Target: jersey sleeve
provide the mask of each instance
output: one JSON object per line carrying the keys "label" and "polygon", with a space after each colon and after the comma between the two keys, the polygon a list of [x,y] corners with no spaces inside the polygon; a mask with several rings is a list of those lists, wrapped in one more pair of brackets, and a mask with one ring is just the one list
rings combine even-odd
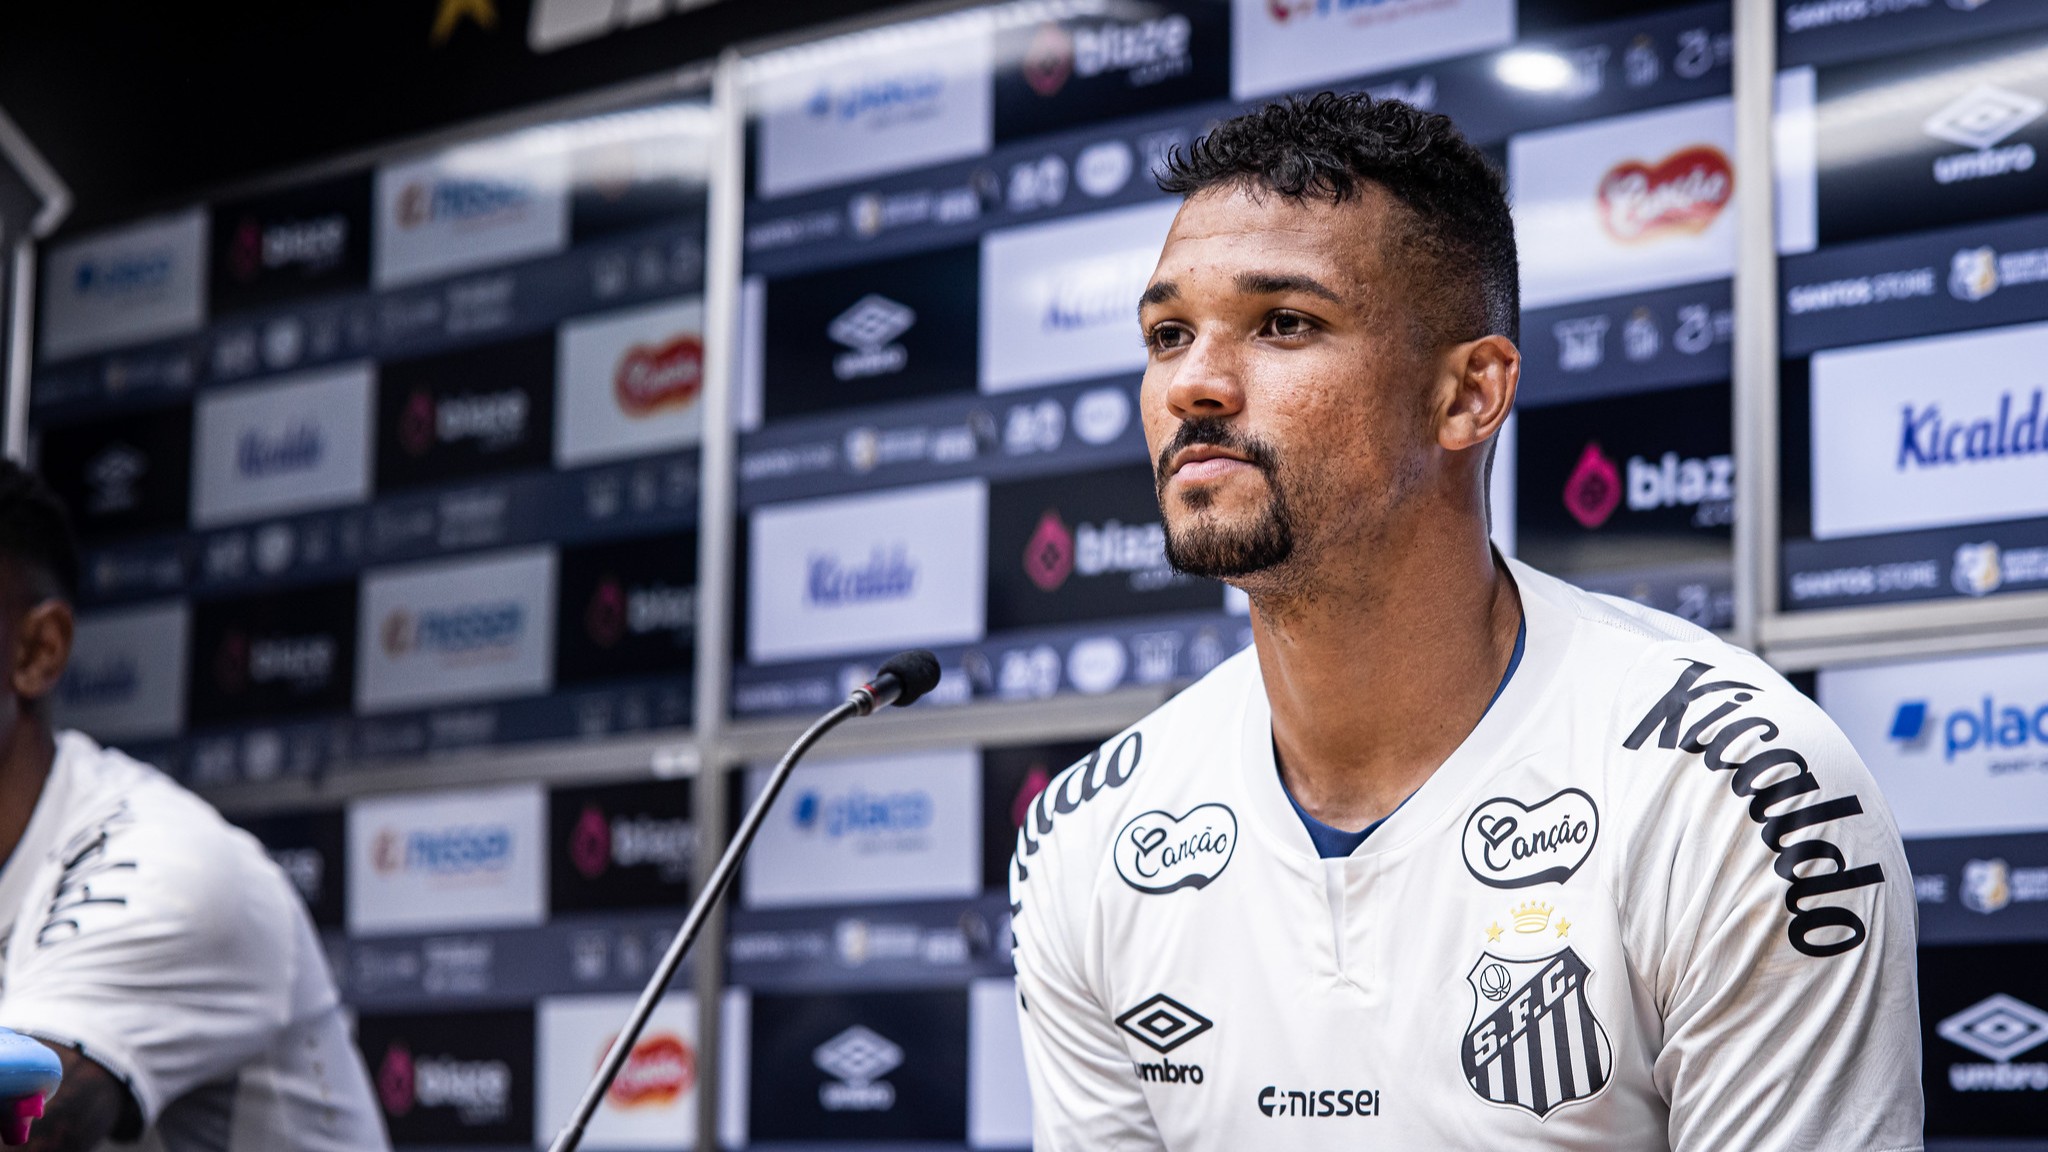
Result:
{"label": "jersey sleeve", "polygon": [[[1082,958],[1092,880],[1061,853],[1076,843],[1054,843],[1048,803],[1060,792],[1061,776],[1042,794],[1026,818],[1011,865],[1012,924],[1022,1038],[1033,1098],[1034,1152],[1154,1152],[1165,1147],[1110,1015],[1090,986]],[[1088,832],[1087,826],[1058,828],[1063,840]]]}
{"label": "jersey sleeve", "polygon": [[1623,744],[1610,764],[1610,779],[1633,808],[1622,903],[1633,957],[1665,1028],[1652,1065],[1655,1083],[1669,1105],[1669,1140],[1674,1152],[1740,1148],[1766,1152],[1883,1152],[1921,1148],[1922,1110],[1912,880],[1898,832],[1872,778],[1844,736],[1813,703],[1753,659],[1670,659],[1668,648],[1660,660],[1644,660],[1624,694]]}
{"label": "jersey sleeve", "polygon": [[4,990],[0,990],[0,1025],[79,1050],[129,1085],[147,1128],[173,1102],[200,1085],[227,1079],[274,1044],[289,1022],[295,951],[291,946],[291,898],[282,881],[256,868],[262,857],[208,812],[196,811],[174,828],[142,826],[124,804],[72,837],[41,871],[7,945]]}

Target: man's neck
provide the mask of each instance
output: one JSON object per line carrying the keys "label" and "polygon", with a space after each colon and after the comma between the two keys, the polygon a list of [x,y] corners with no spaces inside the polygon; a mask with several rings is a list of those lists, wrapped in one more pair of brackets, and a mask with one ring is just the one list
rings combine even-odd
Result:
{"label": "man's neck", "polygon": [[1316,573],[1301,583],[1314,593],[1285,596],[1279,604],[1254,595],[1253,632],[1272,713],[1274,745],[1284,783],[1303,809],[1328,825],[1354,832],[1389,814],[1448,758],[1483,717],[1507,669],[1522,618],[1519,593],[1480,532],[1464,548],[1445,548],[1441,528],[1437,538],[1379,542],[1365,564],[1321,564],[1344,571]]}
{"label": "man's neck", "polygon": [[23,836],[41,796],[55,757],[54,737],[50,725],[40,715],[19,712],[0,736],[0,865],[11,859]]}

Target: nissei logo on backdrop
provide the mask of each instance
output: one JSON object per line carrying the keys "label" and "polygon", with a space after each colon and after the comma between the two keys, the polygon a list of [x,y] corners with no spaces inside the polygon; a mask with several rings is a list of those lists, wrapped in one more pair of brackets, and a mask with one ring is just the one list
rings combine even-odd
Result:
{"label": "nissei logo on backdrop", "polygon": [[1944,418],[1938,401],[1919,406],[1909,402],[1904,407],[1895,469],[1899,471],[1960,465],[2012,456],[2027,456],[2048,453],[2048,421],[2044,421],[2042,389],[2032,391],[2025,413],[2015,415],[2015,393],[2001,392],[1995,417],[1987,414],[1971,418]]}
{"label": "nissei logo on backdrop", "polygon": [[409,184],[400,192],[396,208],[397,221],[402,228],[411,229],[431,223],[441,223],[470,226],[491,224],[514,219],[522,215],[535,197],[530,186],[510,181],[468,178],[420,181]]}
{"label": "nissei logo on backdrop", "polygon": [[385,617],[380,633],[385,650],[392,656],[403,656],[416,651],[487,659],[512,652],[524,632],[525,610],[517,600],[415,612],[397,610]]}
{"label": "nissei logo on backdrop", "polygon": [[323,459],[325,445],[319,426],[312,422],[294,424],[273,434],[262,427],[245,429],[236,442],[236,465],[241,477],[256,479],[316,469]]}
{"label": "nissei logo on backdrop", "polygon": [[[1895,711],[1888,739],[1913,752],[1929,747],[1938,731],[1946,761],[1953,762],[1959,754],[1982,750],[1990,753],[2048,750],[2048,703],[2031,704],[2003,702],[1988,693],[1974,706],[1942,713],[1927,699],[1903,700]],[[2023,761],[2004,766],[2019,771],[2033,766]],[[1993,764],[1994,773],[2002,766]]]}
{"label": "nissei logo on backdrop", "polygon": [[390,828],[380,830],[372,846],[372,861],[378,873],[390,875],[402,872],[421,873],[443,877],[455,877],[504,872],[511,864],[514,841],[511,827],[501,824],[479,825],[454,825],[401,832]]}
{"label": "nissei logo on backdrop", "polygon": [[912,561],[907,546],[899,544],[889,547],[877,546],[862,560],[850,563],[838,554],[813,553],[807,563],[806,596],[810,604],[827,607],[854,606],[869,603],[907,599],[916,591],[919,565]]}
{"label": "nissei logo on backdrop", "polygon": [[793,822],[800,831],[833,839],[859,837],[862,850],[916,848],[922,845],[922,834],[932,826],[935,806],[929,793],[919,790],[873,792],[857,787],[844,792],[807,791],[798,797],[793,809]]}

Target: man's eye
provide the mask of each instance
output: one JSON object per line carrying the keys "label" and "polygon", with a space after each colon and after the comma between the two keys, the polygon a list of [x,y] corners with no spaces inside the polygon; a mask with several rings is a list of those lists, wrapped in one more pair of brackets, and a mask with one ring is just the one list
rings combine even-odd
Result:
{"label": "man's eye", "polygon": [[1163,350],[1181,347],[1187,342],[1188,337],[1187,330],[1177,325],[1163,324],[1152,329],[1148,337],[1152,347],[1158,350]]}
{"label": "man's eye", "polygon": [[1276,312],[1268,318],[1266,327],[1271,335],[1282,337],[1302,336],[1311,330],[1312,326],[1309,320],[1300,314],[1289,312]]}

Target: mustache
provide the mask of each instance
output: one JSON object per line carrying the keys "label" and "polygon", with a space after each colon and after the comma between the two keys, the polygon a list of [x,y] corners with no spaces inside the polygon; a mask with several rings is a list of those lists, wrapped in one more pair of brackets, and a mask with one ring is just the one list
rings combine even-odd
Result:
{"label": "mustache", "polygon": [[1219,447],[1240,455],[1272,479],[1278,467],[1277,452],[1266,442],[1255,437],[1242,434],[1225,420],[1217,417],[1203,417],[1183,421],[1171,439],[1160,451],[1155,462],[1155,480],[1162,490],[1173,458],[1184,449],[1196,446]]}

